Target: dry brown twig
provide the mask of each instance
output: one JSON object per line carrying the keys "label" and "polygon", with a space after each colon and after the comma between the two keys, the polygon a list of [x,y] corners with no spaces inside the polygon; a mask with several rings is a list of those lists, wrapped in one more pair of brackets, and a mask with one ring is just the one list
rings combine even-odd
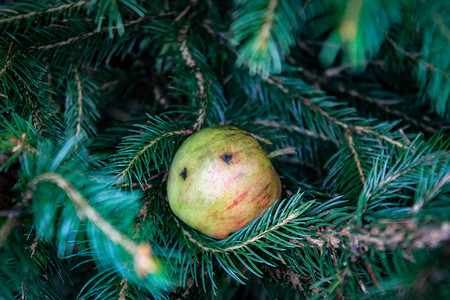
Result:
{"label": "dry brown twig", "polygon": [[[194,11],[190,16],[187,24],[180,31],[178,37],[178,41],[180,45],[180,51],[183,58],[188,66],[192,69],[197,80],[198,92],[198,97],[201,101],[201,107],[198,112],[198,117],[196,121],[193,126],[194,131],[199,131],[203,124],[206,116],[207,100],[207,82],[203,74],[195,61],[191,52],[187,44],[187,34],[190,28],[190,23],[195,15]],[[186,13],[191,9],[195,8],[198,0],[191,0],[189,5],[186,8],[175,20],[176,21],[181,20]]]}

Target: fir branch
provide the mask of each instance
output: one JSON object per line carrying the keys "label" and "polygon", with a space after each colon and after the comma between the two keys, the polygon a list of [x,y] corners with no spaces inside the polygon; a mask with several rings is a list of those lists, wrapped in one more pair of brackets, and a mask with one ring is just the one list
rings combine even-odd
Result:
{"label": "fir branch", "polygon": [[268,3],[267,8],[264,17],[264,21],[255,43],[257,49],[262,52],[266,50],[268,43],[269,43],[270,33],[274,24],[275,11],[278,5],[279,1],[280,0],[269,0],[269,5]]}
{"label": "fir branch", "polygon": [[268,127],[272,127],[276,128],[285,129],[292,132],[297,132],[306,136],[325,141],[330,142],[331,140],[330,138],[322,134],[313,132],[313,131],[294,125],[287,125],[268,120],[258,120],[253,123],[258,124],[260,124]]}
{"label": "fir branch", "polygon": [[39,183],[44,181],[53,183],[63,190],[76,208],[80,219],[86,218],[100,229],[113,243],[121,246],[133,257],[134,265],[136,272],[141,278],[146,276],[148,274],[155,274],[161,272],[161,267],[157,261],[152,255],[152,252],[150,246],[144,243],[138,245],[133,241],[113,227],[110,223],[103,218],[102,215],[95,210],[74,186],[58,173],[49,172],[38,175],[30,184],[30,187],[34,190]]}
{"label": "fir branch", "polygon": [[[306,68],[302,68],[301,71],[305,78],[318,89],[341,93],[342,94],[347,95],[355,99],[359,99],[374,105],[383,112],[398,117],[415,126],[423,129],[431,133],[436,133],[438,130],[428,125],[426,120],[421,115],[422,122],[418,121],[417,119],[410,116],[402,111],[389,106],[388,104],[392,104],[392,101],[386,102],[385,100],[362,94],[361,92],[355,89],[349,88],[337,80],[333,80],[329,77],[333,75],[328,75],[326,70],[325,76],[320,76],[310,71]],[[287,60],[293,65],[300,66],[298,62],[291,56],[287,56]]]}
{"label": "fir branch", "polygon": [[390,144],[402,149],[406,149],[405,150],[409,149],[409,146],[401,142],[395,140],[386,135],[384,135],[369,128],[365,126],[351,126],[350,129],[354,129],[357,133],[361,133],[361,132],[369,134],[374,136],[380,139],[385,141]]}
{"label": "fir branch", "polygon": [[[390,225],[375,225],[370,228],[366,228],[347,226],[340,230],[325,229],[324,232],[317,232],[317,238],[310,238],[306,240],[320,249],[328,241],[333,248],[340,249],[349,249],[355,253],[360,253],[361,246],[371,246],[378,250],[383,252],[387,250],[403,250],[410,251],[422,249],[423,247],[434,248],[438,247],[444,243],[450,241],[450,222],[443,222],[437,227],[432,227],[424,225],[419,225],[412,219],[405,219],[398,222],[387,220]],[[383,220],[380,220],[379,224],[383,224]],[[370,249],[366,248],[365,252]]]}
{"label": "fir branch", "polygon": [[233,251],[241,248],[246,247],[254,243],[259,240],[263,239],[267,235],[274,231],[275,231],[279,228],[284,226],[299,216],[301,214],[298,212],[294,212],[290,214],[286,217],[286,218],[268,228],[252,238],[248,240],[244,241],[239,245],[234,246],[226,248],[222,251],[228,252],[226,251]]}
{"label": "fir branch", "polygon": [[[112,30],[117,30],[119,26],[110,26],[112,27],[103,28],[100,30],[96,30],[92,32],[84,33],[78,36],[72,37],[64,41],[62,41],[52,44],[47,45],[33,46],[28,49],[33,52],[47,51],[52,49],[70,45],[81,40],[87,39],[93,36],[100,34],[106,33]],[[141,17],[137,19],[129,21],[123,24],[123,27],[126,28],[134,25],[139,24],[153,20],[157,18],[165,17],[173,15],[173,12],[164,12],[153,16],[149,16]]]}
{"label": "fir branch", "polygon": [[185,130],[179,130],[165,133],[153,140],[132,157],[131,159],[124,170],[118,174],[119,178],[118,179],[118,184],[122,183],[122,182],[129,173],[133,166],[139,158],[141,158],[144,154],[146,152],[157,143],[161,140],[168,137],[176,135],[188,135],[192,134],[192,130],[188,129],[183,129]]}
{"label": "fir branch", "polygon": [[319,113],[329,121],[329,122],[342,128],[345,130],[349,130],[353,131],[357,133],[364,133],[372,135],[391,144],[404,149],[408,149],[408,146],[385,135],[383,135],[373,130],[369,126],[353,125],[347,124],[332,116],[329,113],[319,106],[313,103],[312,101],[305,97],[300,95],[293,95],[287,87],[284,81],[271,75],[266,79],[262,79],[270,84],[275,86],[288,95],[289,95],[300,100],[311,109]]}
{"label": "fir branch", "polygon": [[424,204],[428,202],[428,200],[432,199],[435,195],[439,193],[443,186],[450,183],[450,172],[449,172],[442,178],[436,183],[432,190],[431,190],[415,204],[414,204],[412,208],[412,212],[417,212],[421,210]]}
{"label": "fir branch", "polygon": [[174,220],[176,225],[180,228],[184,236],[186,236],[190,242],[191,242],[201,249],[206,252],[221,253],[223,252],[220,250],[208,247],[193,237],[189,231],[185,229],[184,228],[179,222],[177,218],[173,215],[172,214],[172,219]]}
{"label": "fir branch", "polygon": [[261,72],[263,77],[267,77],[271,73],[280,73],[282,70],[282,64],[285,54],[289,52],[290,48],[294,43],[294,36],[300,26],[298,20],[303,11],[300,1],[294,0],[287,0],[283,1],[275,0],[260,0],[256,1],[238,1],[238,6],[235,13],[236,17],[231,26],[231,44],[238,47],[236,65],[246,65],[249,69],[251,76]]}
{"label": "fir branch", "polygon": [[363,187],[365,186],[365,178],[364,173],[361,166],[361,162],[357,153],[355,143],[354,143],[352,135],[349,129],[347,129],[345,133],[345,137],[347,141],[354,158],[357,169],[362,183]]}
{"label": "fir branch", "polygon": [[[364,95],[358,91],[354,89],[348,89],[342,84],[337,85],[337,90],[342,93],[346,94],[356,99],[359,99],[375,105],[379,109],[384,112],[403,119],[407,122],[419,128],[421,128],[430,133],[437,133],[438,130],[426,124],[426,120],[424,120],[422,115],[422,122],[418,121],[416,118],[412,117],[405,113],[386,104],[384,100]],[[323,85],[326,86],[326,84]]]}
{"label": "fir branch", "polygon": [[38,184],[43,181],[51,182],[55,184],[65,192],[68,197],[73,203],[79,213],[79,217],[82,219],[86,217],[88,219],[104,232],[109,238],[112,241],[116,244],[121,244],[128,252],[132,253],[136,252],[136,245],[121,233],[119,232],[96,211],[81,194],[80,192],[76,190],[74,186],[60,175],[56,173],[47,172],[37,176],[30,184],[31,189],[35,190]]}
{"label": "fir branch", "polygon": [[[437,155],[422,156],[412,163],[403,168],[399,168],[395,170],[387,176],[366,194],[368,198],[373,197],[378,191],[382,190],[402,176],[409,173],[413,170],[419,167],[422,167],[427,165],[431,165],[442,160],[442,161],[446,161],[448,159],[448,155],[444,155],[441,157]],[[442,184],[443,185],[448,181],[448,177],[444,177]]]}
{"label": "fir branch", "polygon": [[420,60],[416,57],[421,55],[419,54],[421,53],[413,54],[403,49],[395,43],[395,42],[387,33],[386,35],[386,39],[391,46],[397,51],[402,54],[409,59],[413,61],[417,64],[419,65],[423,62],[430,71],[440,73],[444,78],[448,79],[449,75],[443,70],[426,61],[423,59]]}
{"label": "fir branch", "polygon": [[242,241],[239,245],[228,247],[221,249],[212,248],[207,246],[201,242],[194,238],[192,234],[181,226],[177,219],[174,216],[173,218],[178,227],[182,230],[183,234],[188,237],[189,240],[204,251],[207,252],[220,253],[224,253],[234,251],[242,248],[247,247],[264,238],[269,234],[274,231],[284,226],[294,219],[300,215],[300,213],[294,212],[289,215],[284,219],[268,228],[257,235],[247,240]]}
{"label": "fir branch", "polygon": [[[90,1],[79,1],[61,5],[56,7],[47,8],[42,10],[30,12],[30,13],[14,16],[2,19],[0,19],[0,24],[5,23],[13,22],[16,21],[27,20],[37,16],[41,16],[45,14],[48,14],[56,12],[60,13],[61,11],[79,7],[84,6],[88,6],[90,3]],[[14,11],[13,11],[11,12],[18,13]]]}

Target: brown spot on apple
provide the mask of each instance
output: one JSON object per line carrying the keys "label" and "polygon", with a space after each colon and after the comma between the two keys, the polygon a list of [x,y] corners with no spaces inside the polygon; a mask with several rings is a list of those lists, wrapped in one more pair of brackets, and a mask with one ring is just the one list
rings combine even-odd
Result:
{"label": "brown spot on apple", "polygon": [[230,162],[233,157],[233,155],[231,154],[223,154],[221,157],[222,160],[227,164],[231,163]]}
{"label": "brown spot on apple", "polygon": [[185,179],[186,181],[187,175],[187,171],[186,167],[185,167],[180,174],[180,175],[184,181]]}

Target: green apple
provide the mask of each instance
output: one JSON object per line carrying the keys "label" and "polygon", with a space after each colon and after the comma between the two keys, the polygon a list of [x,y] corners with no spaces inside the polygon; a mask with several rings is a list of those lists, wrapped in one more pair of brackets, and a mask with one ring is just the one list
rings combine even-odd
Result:
{"label": "green apple", "polygon": [[232,233],[244,227],[276,202],[281,197],[281,185],[279,177],[266,154],[257,141],[248,133],[235,127],[225,126],[214,126],[202,130],[189,137],[178,150],[171,165],[167,185],[168,200],[173,213],[191,227],[211,237],[219,239],[225,239]]}

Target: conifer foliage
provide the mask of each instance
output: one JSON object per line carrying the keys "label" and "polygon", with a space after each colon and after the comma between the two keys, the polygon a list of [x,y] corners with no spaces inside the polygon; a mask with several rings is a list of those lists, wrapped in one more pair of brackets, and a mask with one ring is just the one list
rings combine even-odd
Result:
{"label": "conifer foliage", "polygon": [[[0,299],[231,299],[242,292],[248,299],[373,298],[450,298],[450,172],[448,124],[450,116],[450,8],[448,1],[276,0],[199,1],[195,0],[43,0],[0,0]],[[172,213],[167,202],[167,176],[173,157],[184,140],[195,132],[213,125],[234,125],[252,134],[270,156],[282,183],[282,199],[250,224],[223,240],[213,239],[188,227]]]}

